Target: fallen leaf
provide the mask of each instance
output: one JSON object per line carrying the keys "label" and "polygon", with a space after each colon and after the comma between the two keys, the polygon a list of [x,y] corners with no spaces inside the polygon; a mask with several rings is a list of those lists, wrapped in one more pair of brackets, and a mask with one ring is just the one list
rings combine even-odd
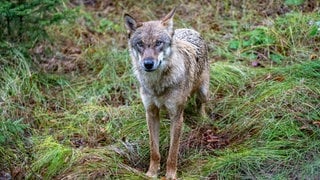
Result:
{"label": "fallen leaf", "polygon": [[315,121],[314,120],[313,125],[315,125],[320,128],[320,121]]}
{"label": "fallen leaf", "polygon": [[283,82],[285,80],[284,76],[277,76],[273,78],[274,81]]}
{"label": "fallen leaf", "polygon": [[271,80],[272,79],[272,75],[269,73],[265,79],[266,80]]}
{"label": "fallen leaf", "polygon": [[304,126],[300,127],[300,130],[309,130],[307,131],[311,130],[309,126],[307,125],[302,125]]}
{"label": "fallen leaf", "polygon": [[310,60],[314,60],[318,59],[318,56],[315,54],[311,54],[310,56]]}

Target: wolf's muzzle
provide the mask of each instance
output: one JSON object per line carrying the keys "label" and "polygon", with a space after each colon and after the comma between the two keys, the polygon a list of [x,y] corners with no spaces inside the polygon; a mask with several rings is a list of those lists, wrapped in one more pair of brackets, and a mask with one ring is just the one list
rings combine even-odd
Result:
{"label": "wolf's muzzle", "polygon": [[157,66],[154,59],[152,58],[145,58],[143,61],[143,66],[145,71],[149,72],[153,71],[157,69]]}

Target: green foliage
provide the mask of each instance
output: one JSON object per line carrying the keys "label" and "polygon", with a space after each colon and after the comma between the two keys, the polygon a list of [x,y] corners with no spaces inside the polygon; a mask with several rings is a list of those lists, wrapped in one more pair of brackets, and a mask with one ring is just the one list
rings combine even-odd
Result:
{"label": "green foliage", "polygon": [[316,46],[316,40],[320,37],[319,30],[319,26],[317,23],[317,19],[319,19],[320,15],[315,13],[316,14],[305,14],[293,12],[277,18],[276,17],[273,31],[277,33],[277,37],[280,43],[284,41],[286,48],[293,49],[298,49],[302,47],[306,46],[311,48]]}
{"label": "green foliage", "polygon": [[245,32],[239,36],[241,36],[241,39],[237,40],[234,40],[230,41],[229,47],[236,50],[242,48],[248,48],[254,46],[261,46],[265,47],[274,43],[275,41],[273,36],[268,35],[268,29],[265,27],[261,27],[251,31]]}
{"label": "green foliage", "polygon": [[313,37],[317,35],[320,31],[319,29],[320,27],[320,22],[318,21],[319,22],[315,25],[313,25],[309,33],[310,36]]}
{"label": "green foliage", "polygon": [[90,28],[93,31],[100,33],[106,33],[109,31],[111,31],[119,33],[121,32],[121,26],[117,23],[108,18],[102,17],[98,17],[98,18],[93,16],[92,14],[88,13],[81,11],[83,12],[81,12],[86,21],[86,26]]}
{"label": "green foliage", "polygon": [[[0,54],[0,112],[0,143],[1,147],[0,151],[1,155],[1,169],[5,170],[19,168],[24,172],[25,165],[30,159],[30,154],[27,154],[33,144],[27,139],[33,132],[34,134],[33,128],[38,126],[38,122],[35,122],[33,116],[33,108],[37,105],[44,107],[48,105],[43,90],[53,85],[59,85],[63,78],[45,74],[39,71],[38,68],[30,58],[29,54],[29,50],[24,47],[24,44],[20,46],[13,43],[5,42],[1,44],[3,48]],[[18,118],[20,120],[13,121]]]}
{"label": "green foliage", "polygon": [[99,21],[99,25],[97,30],[98,32],[102,32],[111,31],[120,32],[121,29],[120,28],[119,24],[114,23],[114,22],[104,18]]}
{"label": "green foliage", "polygon": [[278,62],[282,60],[282,56],[276,52],[272,51],[272,47],[276,46],[276,40],[274,36],[269,29],[270,28],[264,27],[258,27],[258,28],[248,31],[241,32],[238,38],[230,41],[229,44],[229,48],[232,50],[236,50],[240,52],[240,58],[251,60],[255,60],[260,56],[269,56],[269,58],[273,61]]}
{"label": "green foliage", "polygon": [[285,0],[285,4],[288,5],[296,5],[294,6],[302,5],[303,4],[305,0]]}
{"label": "green foliage", "polygon": [[3,146],[8,145],[6,146],[15,145],[10,143],[17,141],[15,140],[17,139],[23,139],[23,135],[24,131],[27,127],[27,125],[21,123],[21,120],[14,121],[10,120],[3,120],[5,121],[0,121],[0,145]]}
{"label": "green foliage", "polygon": [[29,47],[33,45],[37,40],[44,39],[47,35],[45,28],[49,25],[57,23],[63,20],[67,20],[74,15],[74,10],[66,10],[66,8],[63,8],[63,0],[17,0],[13,1],[5,0],[0,3],[0,31],[2,32],[0,35],[0,46],[3,46],[4,41],[8,41],[12,43],[21,42],[25,43]]}
{"label": "green foliage", "polygon": [[272,61],[277,63],[280,64],[284,58],[285,57],[279,54],[270,54],[270,58]]}
{"label": "green foliage", "polygon": [[315,20],[319,19],[319,15],[315,14],[305,14],[294,12],[275,18],[271,25],[267,26],[260,26],[253,29],[245,30],[241,30],[237,36],[228,42],[228,46],[231,51],[234,51],[240,60],[247,60],[251,61],[256,60],[267,60],[280,64],[285,60],[291,59],[295,59],[296,62],[302,60],[294,57],[303,56],[304,59],[308,57],[303,55],[309,53],[307,52],[317,48],[317,42],[319,38],[319,23]]}
{"label": "green foliage", "polygon": [[[1,98],[6,99],[6,107],[10,107],[14,104],[18,106],[23,103],[31,105],[29,101],[40,102],[44,99],[43,94],[40,89],[43,87],[50,86],[49,83],[57,83],[49,76],[43,76],[41,72],[35,70],[37,69],[29,57],[24,54],[25,48],[21,48],[13,48],[6,52],[7,56],[0,57],[0,64],[2,69],[0,73],[0,81],[1,89],[0,87]],[[7,110],[2,112],[2,117],[12,117],[15,112],[11,110]],[[19,95],[24,94],[24,97]]]}
{"label": "green foliage", "polygon": [[[15,165],[16,164],[21,163],[22,160],[15,154],[17,153],[20,155],[27,156],[26,149],[24,146],[26,145],[26,141],[25,134],[27,134],[29,127],[28,125],[22,123],[22,120],[18,120],[4,119],[2,116],[0,119],[0,156],[1,156],[0,163],[0,169],[6,169]],[[0,105],[0,111],[4,110],[1,107],[1,103]]]}
{"label": "green foliage", "polygon": [[67,147],[65,147],[57,142],[51,137],[48,137],[45,139],[35,147],[36,156],[34,157],[35,161],[32,165],[32,173],[31,175],[30,173],[28,178],[36,177],[34,173],[38,173],[43,177],[47,179],[56,175],[72,165],[73,162],[76,155],[71,148]]}

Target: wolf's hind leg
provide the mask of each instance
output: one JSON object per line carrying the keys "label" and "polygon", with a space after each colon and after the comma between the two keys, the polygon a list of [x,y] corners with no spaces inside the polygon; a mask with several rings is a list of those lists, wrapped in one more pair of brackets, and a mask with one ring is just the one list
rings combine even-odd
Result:
{"label": "wolf's hind leg", "polygon": [[205,117],[206,115],[205,108],[205,104],[209,99],[209,74],[205,75],[203,75],[203,80],[197,92],[196,100],[196,104],[198,109],[198,111],[202,117]]}

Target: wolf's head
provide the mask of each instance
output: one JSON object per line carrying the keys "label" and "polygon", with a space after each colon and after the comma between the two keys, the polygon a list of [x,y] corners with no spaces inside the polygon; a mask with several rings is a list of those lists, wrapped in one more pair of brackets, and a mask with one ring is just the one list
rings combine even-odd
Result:
{"label": "wolf's head", "polygon": [[164,66],[166,59],[170,56],[171,52],[171,48],[172,38],[174,32],[173,27],[173,18],[176,8],[175,8],[161,20],[155,21],[141,22],[137,22],[131,15],[125,14],[124,18],[126,27],[128,32],[129,42],[131,53],[134,58],[135,64],[139,70],[143,70],[149,72],[154,71]]}

